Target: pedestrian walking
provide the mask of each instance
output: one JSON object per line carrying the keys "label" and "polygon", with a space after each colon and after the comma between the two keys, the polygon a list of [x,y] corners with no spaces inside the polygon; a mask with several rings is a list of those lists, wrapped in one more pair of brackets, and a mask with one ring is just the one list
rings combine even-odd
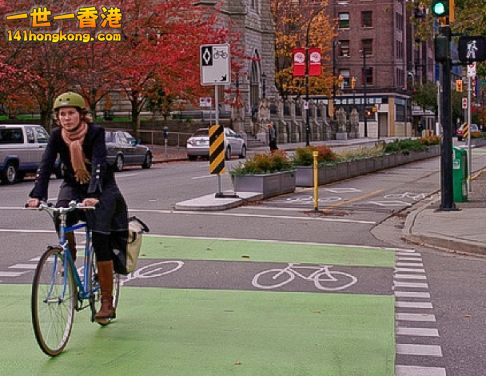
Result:
{"label": "pedestrian walking", "polygon": [[[114,248],[125,254],[128,234],[128,217],[126,203],[115,181],[113,166],[108,165],[106,157],[105,130],[100,126],[93,124],[86,108],[84,99],[79,93],[67,92],[58,96],[54,103],[55,119],[59,126],[53,129],[36,176],[34,187],[30,193],[26,206],[33,208],[38,207],[41,201],[47,201],[49,180],[58,155],[63,165],[63,179],[58,196],[56,207],[67,207],[70,201],[75,200],[86,206],[96,206],[95,210],[84,214],[82,219],[76,211],[68,214],[67,226],[72,226],[81,219],[86,221],[92,232],[92,242],[97,261],[98,275],[101,293],[101,307],[94,317],[97,322],[105,324],[117,316],[113,305],[113,294]],[[67,233],[68,244],[74,261],[76,258],[76,246],[74,233]]]}
{"label": "pedestrian walking", "polygon": [[268,125],[269,137],[269,145],[271,153],[272,153],[277,150],[278,150],[277,143],[277,137],[275,128],[274,128],[272,123],[269,123]]}

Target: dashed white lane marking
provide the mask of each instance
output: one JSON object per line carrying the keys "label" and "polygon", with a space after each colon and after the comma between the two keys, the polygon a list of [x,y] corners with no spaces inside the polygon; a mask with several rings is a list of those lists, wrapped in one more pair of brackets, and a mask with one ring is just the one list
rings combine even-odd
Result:
{"label": "dashed white lane marking", "polygon": [[442,357],[442,353],[440,345],[431,345],[409,344],[397,344],[397,354],[407,355],[430,356],[438,357]]}
{"label": "dashed white lane marking", "polygon": [[425,273],[425,271],[424,269],[410,268],[394,268],[395,272],[402,272],[419,273]]}
{"label": "dashed white lane marking", "polygon": [[36,264],[16,264],[8,267],[10,268],[8,269],[24,269],[35,270],[37,266]]}
{"label": "dashed white lane marking", "polygon": [[397,330],[397,335],[410,336],[431,337],[439,337],[438,329],[434,328],[424,328],[402,327],[398,327]]}
{"label": "dashed white lane marking", "polygon": [[6,272],[0,271],[0,277],[17,277],[22,275],[26,273],[27,273],[27,271],[19,272]]}
{"label": "dashed white lane marking", "polygon": [[425,322],[436,322],[436,319],[434,314],[429,314],[409,313],[396,313],[396,320],[399,321],[404,321]]}
{"label": "dashed white lane marking", "polygon": [[433,309],[432,303],[428,302],[418,302],[400,301],[396,301],[395,306],[398,308],[408,308],[427,309]]}
{"label": "dashed white lane marking", "polygon": [[407,274],[396,274],[395,273],[394,278],[399,279],[412,279],[421,280],[425,280],[427,279],[425,275]]}
{"label": "dashed white lane marking", "polygon": [[396,366],[396,376],[446,376],[446,372],[444,368],[432,367],[405,366]]}
{"label": "dashed white lane marking", "polygon": [[394,295],[397,297],[404,298],[421,298],[430,299],[430,293],[426,292],[421,292],[401,291],[394,291]]}
{"label": "dashed white lane marking", "polygon": [[414,267],[423,268],[423,263],[419,263],[401,262],[397,262],[396,265],[398,267]]}
{"label": "dashed white lane marking", "polygon": [[397,257],[397,260],[400,261],[411,261],[422,262],[422,258],[421,257],[415,258],[417,257]]}
{"label": "dashed white lane marking", "polygon": [[417,253],[412,250],[406,250],[408,251],[401,250],[397,252],[396,255],[400,257],[400,256],[404,256],[407,257],[412,256],[416,257],[421,256],[421,253]]}
{"label": "dashed white lane marking", "polygon": [[394,286],[397,287],[417,288],[423,288],[428,289],[428,284],[426,283],[420,283],[402,282],[394,281]]}

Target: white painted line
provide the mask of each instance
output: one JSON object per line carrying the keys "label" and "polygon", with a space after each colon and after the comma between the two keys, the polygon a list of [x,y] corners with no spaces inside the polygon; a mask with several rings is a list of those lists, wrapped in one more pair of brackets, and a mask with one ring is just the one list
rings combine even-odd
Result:
{"label": "white painted line", "polygon": [[400,256],[396,258],[398,259],[396,260],[401,261],[409,261],[418,262],[422,262],[422,258],[420,257],[402,257]]}
{"label": "white painted line", "polygon": [[410,279],[425,280],[427,279],[425,275],[407,274],[395,274],[394,277],[396,279]]}
{"label": "white painted line", "polygon": [[0,271],[0,277],[17,277],[22,275],[26,273],[27,273],[27,271],[19,272],[4,272]]}
{"label": "white painted line", "polygon": [[427,309],[431,309],[433,308],[432,303],[428,302],[418,302],[400,301],[396,301],[395,303],[395,307],[400,308],[412,308]]}
{"label": "white painted line", "polygon": [[29,260],[29,261],[33,262],[37,262],[40,261],[41,256],[36,256],[38,257],[35,257]]}
{"label": "white painted line", "polygon": [[12,229],[0,229],[0,232],[15,233],[55,233],[55,230],[36,230],[28,229],[30,230]]}
{"label": "white painted line", "polygon": [[411,336],[430,337],[439,337],[438,329],[432,328],[420,328],[402,327],[398,327],[397,330],[397,335]]}
{"label": "white painted line", "polygon": [[218,175],[215,174],[213,175],[208,175],[193,177],[190,179],[194,180],[201,179],[212,178]]}
{"label": "white painted line", "polygon": [[394,294],[397,298],[423,298],[430,299],[430,293],[426,292],[418,292],[400,291],[395,291]]}
{"label": "white painted line", "polygon": [[211,216],[232,217],[255,218],[260,218],[283,219],[312,221],[323,222],[351,223],[362,224],[376,224],[376,221],[351,220],[351,219],[336,218],[308,217],[309,216],[302,217],[271,215],[254,214],[244,213],[211,212],[193,211],[178,211],[168,210],[134,209],[130,209],[129,212],[143,212],[147,213],[170,214],[192,216],[196,215],[201,216]]}
{"label": "white painted line", "polygon": [[10,268],[15,269],[26,269],[33,270],[37,268],[37,265],[33,264],[14,264],[16,265],[9,266],[9,270]]}
{"label": "white painted line", "polygon": [[421,256],[421,253],[418,253],[413,250],[409,250],[405,251],[401,250],[398,253],[397,251],[397,256]]}
{"label": "white painted line", "polygon": [[428,284],[426,283],[420,283],[406,282],[402,282],[394,281],[394,286],[397,287],[417,288],[423,288],[428,289]]}
{"label": "white painted line", "polygon": [[402,272],[419,273],[425,273],[425,271],[424,269],[410,268],[395,268],[394,271],[397,272]]}
{"label": "white painted line", "polygon": [[404,321],[425,322],[436,322],[436,320],[435,315],[431,314],[426,314],[406,313],[396,313],[396,317],[395,315],[397,321]]}
{"label": "white painted line", "polygon": [[446,376],[446,371],[444,368],[432,367],[407,366],[398,365],[396,367],[396,376]]}
{"label": "white painted line", "polygon": [[441,346],[437,345],[429,345],[407,344],[396,344],[396,354],[408,355],[429,356],[442,357]]}
{"label": "white painted line", "polygon": [[422,268],[424,267],[423,263],[418,263],[402,262],[398,262],[397,261],[396,266],[401,267],[417,267]]}

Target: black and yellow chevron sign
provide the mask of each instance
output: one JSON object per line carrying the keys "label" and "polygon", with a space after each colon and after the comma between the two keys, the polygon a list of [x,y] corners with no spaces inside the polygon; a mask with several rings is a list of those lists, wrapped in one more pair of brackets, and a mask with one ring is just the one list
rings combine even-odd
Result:
{"label": "black and yellow chevron sign", "polygon": [[210,146],[209,150],[210,174],[219,174],[224,172],[225,165],[224,164],[224,156],[225,152],[224,147],[224,127],[221,125],[214,125],[209,128],[209,140]]}

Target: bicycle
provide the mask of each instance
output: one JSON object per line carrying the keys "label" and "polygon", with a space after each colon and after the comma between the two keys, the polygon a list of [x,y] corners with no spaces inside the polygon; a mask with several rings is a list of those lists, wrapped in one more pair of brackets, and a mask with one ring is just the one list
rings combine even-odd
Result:
{"label": "bicycle", "polygon": [[[252,281],[253,286],[262,289],[272,289],[280,287],[291,282],[297,276],[307,281],[313,281],[316,287],[321,290],[330,291],[336,291],[345,289],[351,286],[357,282],[357,278],[350,274],[338,271],[332,271],[328,270],[333,267],[329,265],[309,266],[304,266],[297,264],[289,263],[288,266],[282,269],[273,269],[265,270],[255,275]],[[315,270],[311,274],[307,276],[299,272],[298,269]],[[282,276],[284,276],[284,280],[275,281]],[[324,286],[323,283],[329,284],[332,286]],[[264,279],[270,277],[270,282]]]}
{"label": "bicycle", "polygon": [[[55,208],[45,203],[41,203],[39,209],[47,212],[54,221],[57,215],[60,221],[59,232],[59,245],[49,246],[40,259],[35,272],[32,285],[31,306],[32,322],[36,339],[42,351],[50,356],[57,356],[63,351],[69,340],[73,323],[75,311],[80,311],[90,306],[91,311],[91,322],[95,322],[95,317],[100,301],[100,288],[97,276],[95,257],[91,242],[91,232],[86,223],[79,223],[68,227],[66,223],[67,213],[79,210],[94,210],[94,207],[86,207],[71,200],[67,208]],[[85,241],[83,267],[78,271],[73,260],[65,235],[80,229],[85,229]],[[120,279],[118,274],[114,273],[113,294],[113,307],[117,306],[119,299]],[[98,323],[103,326],[110,322],[106,321]]]}

